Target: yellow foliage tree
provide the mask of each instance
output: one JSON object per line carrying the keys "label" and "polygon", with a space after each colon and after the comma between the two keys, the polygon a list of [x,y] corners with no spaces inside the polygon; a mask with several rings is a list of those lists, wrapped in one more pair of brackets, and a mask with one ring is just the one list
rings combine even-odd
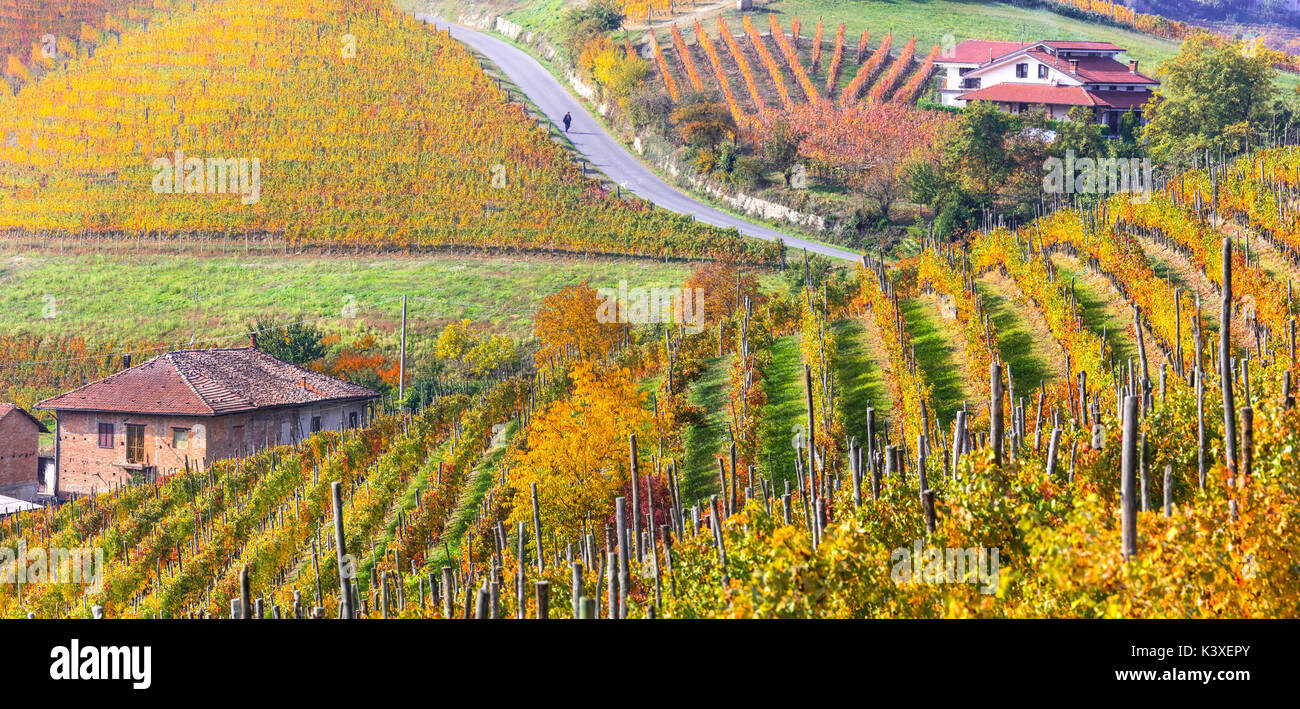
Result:
{"label": "yellow foliage tree", "polygon": [[538,355],[539,359],[558,357],[562,359],[576,358],[586,360],[602,357],[613,351],[628,329],[627,323],[618,322],[617,303],[602,299],[585,281],[579,285],[568,286],[546,297],[536,316],[535,331],[542,343]]}
{"label": "yellow foliage tree", "polygon": [[[651,429],[652,417],[629,369],[597,369],[586,363],[579,363],[573,373],[573,394],[568,398],[552,403],[538,413],[530,426],[527,444],[510,468],[510,480],[516,490],[529,491],[536,482],[543,528],[570,537],[580,533],[584,519],[603,520],[611,514],[615,497],[630,477],[628,441],[631,434],[645,435]],[[530,496],[526,492],[515,498],[522,501],[511,514],[514,522],[531,522]]]}

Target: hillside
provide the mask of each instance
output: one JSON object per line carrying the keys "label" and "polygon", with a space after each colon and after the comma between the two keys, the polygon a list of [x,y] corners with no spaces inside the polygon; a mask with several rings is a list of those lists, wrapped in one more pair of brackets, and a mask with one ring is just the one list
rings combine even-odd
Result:
{"label": "hillside", "polygon": [[288,244],[338,249],[472,247],[744,258],[749,250],[738,237],[608,194],[507,96],[460,45],[375,0],[307,4],[282,0],[253,4],[215,0],[102,47],[93,58],[75,61],[23,88],[0,118],[0,228],[61,234],[92,232],[135,243],[172,237],[282,240]]}

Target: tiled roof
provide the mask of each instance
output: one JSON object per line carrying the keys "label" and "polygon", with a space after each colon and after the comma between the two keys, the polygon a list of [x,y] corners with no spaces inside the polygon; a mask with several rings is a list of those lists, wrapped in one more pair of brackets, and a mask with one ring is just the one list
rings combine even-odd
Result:
{"label": "tiled roof", "polygon": [[1078,86],[1055,86],[1043,84],[1005,82],[966,93],[956,97],[961,100],[980,100],[1037,104],[1092,106],[1104,105],[1090,92]]}
{"label": "tiled roof", "polygon": [[327,376],[303,367],[283,362],[252,347],[171,352],[37,404],[40,409],[208,416],[290,405],[302,405],[341,400],[374,398],[378,395],[370,389]]}
{"label": "tiled roof", "polygon": [[980,64],[989,62],[997,58],[1031,45],[1029,43],[1009,41],[968,40],[960,43],[951,50],[940,55],[936,61]]}
{"label": "tiled roof", "polygon": [[989,87],[968,92],[958,96],[959,101],[982,100],[999,102],[1100,107],[1127,109],[1143,105],[1150,99],[1151,93],[1135,91],[1092,91],[1076,86],[1058,86],[1030,83],[1003,82]]}
{"label": "tiled roof", "polygon": [[45,425],[25,410],[12,403],[0,403],[0,420],[4,419],[10,414],[16,412],[24,416],[33,422],[40,432],[47,433],[49,432]]}
{"label": "tiled roof", "polygon": [[1092,95],[1109,107],[1120,109],[1129,109],[1145,105],[1152,97],[1151,93],[1143,91],[1090,91]]}
{"label": "tiled roof", "polygon": [[1040,50],[1032,50],[1025,53],[1034,58],[1082,81],[1092,83],[1125,84],[1133,83],[1150,84],[1158,83],[1142,73],[1131,72],[1127,66],[1111,58],[1105,57],[1086,57],[1077,59],[1078,70],[1072,69],[1072,60],[1056,56]]}

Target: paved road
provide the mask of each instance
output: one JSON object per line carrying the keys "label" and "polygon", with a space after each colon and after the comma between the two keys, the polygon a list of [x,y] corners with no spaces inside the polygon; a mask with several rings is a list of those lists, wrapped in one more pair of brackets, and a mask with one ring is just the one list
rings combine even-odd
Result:
{"label": "paved road", "polygon": [[593,166],[636,195],[674,212],[694,215],[697,220],[717,226],[737,228],[742,234],[770,241],[780,237],[791,250],[806,249],[810,252],[851,261],[859,261],[860,255],[854,252],[806,240],[723,212],[688,196],[658,177],[615,139],[590,115],[581,103],[564,88],[558,80],[527,53],[496,37],[422,14],[416,14],[417,18],[433,24],[440,29],[451,29],[452,36],[489,58],[556,124],[567,111],[575,117],[567,137]]}

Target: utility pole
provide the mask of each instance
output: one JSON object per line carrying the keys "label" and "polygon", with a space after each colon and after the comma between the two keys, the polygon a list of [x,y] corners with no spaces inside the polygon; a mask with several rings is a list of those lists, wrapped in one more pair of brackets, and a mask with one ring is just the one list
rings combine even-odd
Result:
{"label": "utility pole", "polygon": [[399,359],[399,411],[404,397],[405,367],[406,335],[407,303],[407,296],[403,293],[402,300],[401,333],[401,339]]}

